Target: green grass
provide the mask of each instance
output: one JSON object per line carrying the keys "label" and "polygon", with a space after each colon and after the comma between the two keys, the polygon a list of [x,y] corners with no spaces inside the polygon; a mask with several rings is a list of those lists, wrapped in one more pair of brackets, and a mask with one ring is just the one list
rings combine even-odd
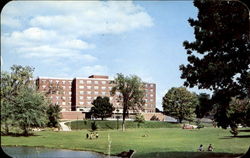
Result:
{"label": "green grass", "polygon": [[[38,136],[22,137],[2,136],[1,145],[36,146],[40,146],[52,148],[59,148],[79,150],[87,150],[108,153],[108,135],[110,135],[112,141],[111,146],[111,154],[116,154],[122,151],[127,151],[130,149],[136,150],[135,158],[138,157],[201,157],[211,157],[216,153],[245,153],[249,147],[250,142],[249,129],[239,133],[239,137],[233,138],[228,130],[224,130],[217,128],[206,128],[198,130],[184,130],[180,128],[140,128],[138,129],[128,129],[124,132],[117,130],[104,130],[98,131],[100,138],[92,140],[85,138],[88,130],[82,130],[67,132],[56,132],[50,131],[34,132]],[[211,143],[215,149],[213,153],[197,152],[197,149],[200,144],[204,144],[205,148]],[[149,136],[144,137],[142,136],[146,134]]]}
{"label": "green grass", "polygon": [[[174,128],[182,126],[180,124],[163,122],[161,121],[145,121],[145,122],[140,124],[140,128]],[[66,125],[70,126],[72,130],[81,129],[91,129],[91,122],[95,122],[94,121],[88,120],[78,120],[80,121],[75,121],[66,123]],[[98,126],[99,129],[117,129],[117,121],[104,121],[98,120],[96,121],[95,121]],[[138,123],[133,121],[126,121],[125,124],[127,129],[136,128],[138,128]],[[121,121],[119,121],[118,126],[118,128],[121,128]]]}

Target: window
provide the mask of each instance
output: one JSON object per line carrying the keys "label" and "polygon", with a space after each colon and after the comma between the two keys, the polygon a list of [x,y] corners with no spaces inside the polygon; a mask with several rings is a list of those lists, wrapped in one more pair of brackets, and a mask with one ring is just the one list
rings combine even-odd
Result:
{"label": "window", "polygon": [[89,96],[88,95],[87,99],[90,100],[93,98]]}
{"label": "window", "polygon": [[69,92],[69,95],[73,94],[71,93],[73,92]]}
{"label": "window", "polygon": [[87,94],[91,94],[91,91],[87,91]]}
{"label": "window", "polygon": [[83,98],[83,96],[82,96],[79,97],[81,101]]}
{"label": "window", "polygon": [[65,100],[67,98],[63,96],[62,99]]}
{"label": "window", "polygon": [[65,84],[65,81],[62,81],[63,84]]}
{"label": "window", "polygon": [[79,81],[80,84],[84,84],[84,81],[82,80]]}
{"label": "window", "polygon": [[106,95],[106,92],[101,92],[102,95]]}
{"label": "window", "polygon": [[42,88],[46,88],[46,85],[43,85]]}
{"label": "window", "polygon": [[80,89],[84,89],[84,86],[79,86]]}
{"label": "window", "polygon": [[94,81],[95,84],[98,84],[98,81]]}
{"label": "window", "polygon": [[46,80],[42,80],[42,83],[46,83]]}
{"label": "window", "polygon": [[106,88],[107,87],[102,87],[102,90],[105,90]]}
{"label": "window", "polygon": [[91,84],[91,81],[87,81],[87,84]]}
{"label": "window", "polygon": [[84,91],[80,91],[80,94],[84,94]]}
{"label": "window", "polygon": [[151,102],[153,102],[153,99],[150,99]]}
{"label": "window", "polygon": [[62,105],[66,105],[65,102],[62,102]]}
{"label": "window", "polygon": [[86,103],[90,105],[92,103],[89,101]]}
{"label": "window", "polygon": [[71,82],[73,81],[68,81],[69,84],[73,83]]}
{"label": "window", "polygon": [[153,89],[150,89],[150,92],[153,92]]}
{"label": "window", "polygon": [[70,100],[71,100],[71,97],[67,98]]}
{"label": "window", "polygon": [[94,86],[94,89],[98,90],[96,89],[100,88],[98,86]]}
{"label": "window", "polygon": [[71,102],[68,102],[68,105],[71,105]]}
{"label": "window", "polygon": [[93,93],[96,95],[98,95],[98,92],[96,91]]}
{"label": "window", "polygon": [[51,99],[53,99],[53,96],[50,96]]}
{"label": "window", "polygon": [[59,82],[59,80],[56,80],[57,85]]}
{"label": "window", "polygon": [[154,85],[152,84],[150,84],[151,89]]}
{"label": "window", "polygon": [[102,84],[106,84],[106,81],[102,81]]}
{"label": "window", "polygon": [[113,89],[111,88],[113,87],[109,87],[109,90]]}
{"label": "window", "polygon": [[145,99],[145,103],[146,102],[149,100]]}
{"label": "window", "polygon": [[81,104],[79,105],[83,105],[85,103],[83,102],[78,102]]}
{"label": "window", "polygon": [[57,95],[56,97],[57,101],[59,98]]}
{"label": "window", "polygon": [[153,97],[153,94],[150,94],[150,97]]}
{"label": "window", "polygon": [[87,86],[87,89],[91,89],[91,86]]}
{"label": "window", "polygon": [[65,86],[62,86],[63,89],[65,89]]}

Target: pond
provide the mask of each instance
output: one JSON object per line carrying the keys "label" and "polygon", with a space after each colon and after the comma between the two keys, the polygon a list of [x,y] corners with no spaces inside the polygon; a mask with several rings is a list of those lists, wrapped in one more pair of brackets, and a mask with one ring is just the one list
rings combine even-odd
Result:
{"label": "pond", "polygon": [[[87,151],[78,151],[62,149],[53,149],[38,147],[24,147],[18,146],[20,147],[6,146],[1,146],[4,152],[8,155],[14,158],[109,158],[109,156],[98,153]],[[114,156],[110,156],[110,158],[120,158],[115,156]]]}

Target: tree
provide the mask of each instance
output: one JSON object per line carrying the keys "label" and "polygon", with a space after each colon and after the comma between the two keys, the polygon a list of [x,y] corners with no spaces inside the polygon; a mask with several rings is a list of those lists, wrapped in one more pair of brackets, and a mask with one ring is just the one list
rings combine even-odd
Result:
{"label": "tree", "polygon": [[124,132],[125,128],[125,120],[126,116],[128,116],[129,112],[128,109],[137,110],[141,108],[142,108],[145,103],[144,99],[143,98],[145,93],[144,89],[144,85],[140,78],[137,76],[133,75],[129,76],[125,76],[122,74],[118,73],[116,78],[112,81],[110,82],[114,85],[112,89],[111,90],[111,95],[114,96],[116,92],[119,92],[120,94],[118,98],[117,98],[119,102],[121,102],[123,106],[123,114],[122,129]]}
{"label": "tree", "polygon": [[221,113],[215,116],[220,116],[220,118],[215,117],[216,120],[219,126],[227,127],[230,121],[224,121],[227,119],[226,112],[232,97],[244,98],[250,95],[249,90],[250,80],[248,76],[250,61],[250,54],[249,28],[250,23],[249,18],[249,10],[242,4],[237,1],[207,0],[199,1],[201,0],[194,0],[194,6],[198,8],[198,19],[196,20],[190,18],[188,21],[193,28],[194,26],[194,32],[196,40],[192,42],[184,41],[183,43],[188,55],[188,64],[179,66],[182,73],[181,78],[185,80],[184,85],[191,88],[197,85],[199,89],[208,89],[214,91],[214,94],[212,99],[214,103],[219,105],[220,112]]}
{"label": "tree", "polygon": [[139,123],[137,125],[139,129],[140,125],[140,124],[145,122],[145,119],[143,115],[138,113],[138,115],[137,113],[134,121],[135,122]]}
{"label": "tree", "polygon": [[47,98],[42,94],[37,92],[34,82],[32,78],[34,69],[28,66],[13,65],[11,68],[11,72],[2,72],[1,75],[1,120],[3,120],[5,128],[5,134],[9,134],[9,126],[15,126],[20,127],[23,131],[23,135],[28,135],[30,127],[39,127],[44,125],[46,121],[45,104],[47,104]]}
{"label": "tree", "polygon": [[60,114],[61,108],[58,104],[52,105],[54,104],[50,104],[47,108],[46,113],[47,113],[48,121],[47,126],[50,127],[58,127],[59,125],[59,119],[61,118]]}
{"label": "tree", "polygon": [[91,111],[94,115],[94,116],[98,118],[99,117],[103,120],[104,118],[111,117],[113,112],[116,109],[112,106],[114,105],[110,103],[109,97],[104,97],[98,96],[95,100],[94,99],[92,103],[93,107],[92,106]]}
{"label": "tree", "polygon": [[33,89],[29,88],[25,89],[21,89],[21,90],[15,99],[15,105],[14,103],[15,108],[13,109],[14,117],[15,120],[19,127],[23,130],[23,134],[27,136],[29,133],[30,127],[40,127],[45,126],[45,125],[47,121],[46,112],[46,107],[47,103],[46,103],[44,95],[37,92]]}
{"label": "tree", "polygon": [[210,95],[205,93],[202,93],[198,95],[198,99],[199,103],[196,107],[195,112],[197,118],[204,118],[202,117],[207,116],[212,109],[213,108],[212,104],[213,105],[210,99]]}
{"label": "tree", "polygon": [[163,103],[162,101],[163,106],[163,110],[165,113],[166,114],[176,118],[178,118],[178,119],[181,124],[183,119],[191,120],[193,118],[194,110],[198,103],[197,95],[188,91],[185,87],[180,87],[178,88],[172,88],[167,92],[163,98]]}
{"label": "tree", "polygon": [[5,134],[9,134],[9,128],[13,123],[14,125],[14,116],[13,109],[15,108],[14,103],[15,105],[15,99],[19,93],[21,89],[27,88],[31,88],[33,85],[32,78],[32,74],[34,69],[32,67],[26,66],[25,67],[18,65],[13,65],[11,68],[11,73],[7,72],[1,72],[1,89],[0,93],[1,97],[1,119],[4,125],[5,129],[4,128]]}

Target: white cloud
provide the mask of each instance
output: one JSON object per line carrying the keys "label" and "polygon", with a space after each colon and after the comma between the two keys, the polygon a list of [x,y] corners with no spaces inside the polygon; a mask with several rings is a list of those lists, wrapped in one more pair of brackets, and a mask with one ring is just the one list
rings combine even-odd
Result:
{"label": "white cloud", "polygon": [[153,25],[151,17],[138,5],[136,5],[131,1],[120,2],[116,1],[66,1],[62,2],[58,1],[11,1],[3,9],[1,15],[1,22],[3,26],[2,43],[4,46],[2,53],[11,52],[9,51],[16,52],[27,58],[36,58],[49,61],[53,60],[58,60],[58,58],[67,58],[71,60],[76,60],[80,59],[84,61],[91,62],[96,61],[97,58],[85,52],[85,50],[96,48],[95,44],[84,41],[82,39],[100,34],[116,34],[144,27],[149,27]]}
{"label": "white cloud", "polygon": [[142,27],[149,27],[153,25],[153,20],[140,6],[136,5],[131,1],[120,1],[122,2],[114,1],[91,1],[84,1],[58,2],[60,1],[52,2],[43,2],[11,2],[5,6],[3,11],[2,18],[3,24],[13,27],[19,27],[25,21],[29,27],[40,27],[46,29],[52,29],[58,32],[71,35],[76,37],[89,35],[100,34],[106,34],[121,33]]}
{"label": "white cloud", "polygon": [[2,35],[2,44],[6,47],[10,49],[14,49],[20,55],[27,58],[36,58],[44,60],[49,60],[46,58],[50,58],[49,62],[54,58],[55,61],[61,58],[66,58],[72,60],[81,60],[85,62],[92,62],[97,60],[97,58],[91,55],[82,53],[82,50],[90,49],[95,47],[94,45],[78,39],[69,39],[63,36],[59,35],[55,32],[50,30],[45,30],[37,27],[33,27],[20,32],[21,31],[16,31],[10,34],[6,34]]}

